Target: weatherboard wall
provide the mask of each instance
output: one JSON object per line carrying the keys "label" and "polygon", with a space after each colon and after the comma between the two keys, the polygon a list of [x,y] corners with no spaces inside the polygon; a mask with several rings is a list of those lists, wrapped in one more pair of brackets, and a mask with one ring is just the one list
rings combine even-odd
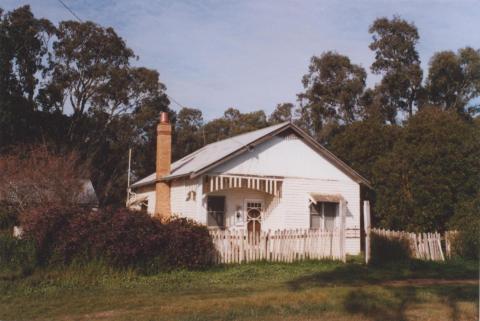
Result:
{"label": "weatherboard wall", "polygon": [[284,137],[278,136],[273,137],[265,142],[256,146],[251,150],[240,155],[216,167],[211,171],[226,174],[230,173],[237,174],[267,176],[277,176],[305,178],[342,181],[353,181],[352,179],[323,157],[316,151],[295,135],[292,134]]}

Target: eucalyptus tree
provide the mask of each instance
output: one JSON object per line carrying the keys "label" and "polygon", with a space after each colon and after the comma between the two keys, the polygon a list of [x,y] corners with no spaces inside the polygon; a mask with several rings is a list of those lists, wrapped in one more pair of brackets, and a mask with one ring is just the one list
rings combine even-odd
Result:
{"label": "eucalyptus tree", "polygon": [[395,15],[391,20],[385,17],[376,19],[370,27],[369,32],[372,36],[372,41],[369,47],[375,54],[375,60],[371,66],[371,71],[375,74],[382,75],[382,79],[379,85],[375,89],[377,93],[383,96],[388,110],[385,114],[389,117],[388,121],[395,124],[398,111],[404,111],[411,117],[418,106],[418,101],[422,92],[422,77],[423,73],[420,64],[420,60],[416,45],[418,44],[419,36],[418,31],[415,25],[404,20]]}

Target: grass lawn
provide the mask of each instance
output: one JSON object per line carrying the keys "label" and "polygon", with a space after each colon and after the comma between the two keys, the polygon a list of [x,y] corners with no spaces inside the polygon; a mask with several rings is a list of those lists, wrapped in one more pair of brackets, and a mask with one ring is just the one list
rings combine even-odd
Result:
{"label": "grass lawn", "polygon": [[139,275],[132,271],[115,271],[99,265],[67,268],[63,270],[41,270],[24,277],[5,272],[0,274],[0,320],[210,320],[403,320],[478,320],[478,262],[460,262],[438,263],[414,262],[407,265],[376,268],[353,262],[346,264],[331,262],[302,262],[293,264],[258,263],[225,267],[217,267],[204,271],[176,271],[147,276]]}

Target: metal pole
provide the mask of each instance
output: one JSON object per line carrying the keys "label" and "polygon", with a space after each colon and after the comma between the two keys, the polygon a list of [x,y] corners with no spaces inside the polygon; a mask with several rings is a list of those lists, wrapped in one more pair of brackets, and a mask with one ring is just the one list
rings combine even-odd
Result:
{"label": "metal pole", "polygon": [[131,170],[131,152],[132,152],[131,148],[129,148],[128,157],[128,164],[127,181],[127,204],[129,199],[130,193],[130,188]]}

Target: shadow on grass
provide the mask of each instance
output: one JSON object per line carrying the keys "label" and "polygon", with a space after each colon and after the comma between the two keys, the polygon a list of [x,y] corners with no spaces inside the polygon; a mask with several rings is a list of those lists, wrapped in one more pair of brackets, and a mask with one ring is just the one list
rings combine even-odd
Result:
{"label": "shadow on grass", "polygon": [[[360,288],[349,292],[345,297],[343,301],[343,305],[346,311],[351,314],[361,314],[370,318],[375,321],[394,320],[403,321],[407,320],[406,313],[407,309],[410,305],[422,303],[424,300],[420,294],[422,292],[437,296],[442,304],[448,306],[449,314],[444,316],[443,320],[450,320],[454,321],[463,320],[459,306],[459,302],[469,302],[474,303],[478,301],[478,291],[474,285],[468,286],[439,286],[423,288],[409,286],[405,287],[396,288],[388,287],[383,289],[365,290]],[[425,310],[421,312],[427,315],[426,316],[430,315],[431,311]]]}
{"label": "shadow on grass", "polygon": [[465,262],[461,261],[453,262],[429,262],[416,260],[407,262],[378,266],[353,263],[338,266],[331,270],[319,272],[297,278],[288,282],[287,286],[294,291],[318,286],[335,285],[362,286],[360,285],[376,284],[399,280],[422,279],[445,280],[478,279],[478,265],[474,262]]}
{"label": "shadow on grass", "polygon": [[360,289],[358,290],[349,292],[346,296],[343,303],[345,309],[348,313],[355,314],[362,314],[377,321],[392,320],[404,321],[406,318],[405,313],[407,305],[417,300],[416,289],[412,287],[408,287],[399,291],[387,292],[383,291],[379,292],[368,291]]}
{"label": "shadow on grass", "polygon": [[[405,314],[408,306],[420,303],[425,299],[425,295],[435,295],[441,303],[447,305],[450,313],[445,319],[455,321],[460,319],[459,301],[476,303],[479,297],[478,286],[474,284],[458,284],[441,281],[450,280],[478,279],[476,263],[464,262],[453,262],[441,263],[416,261],[393,265],[383,266],[368,266],[356,263],[343,265],[329,271],[315,273],[292,280],[287,283],[290,290],[295,291],[324,286],[354,286],[341,300],[346,312],[352,314],[361,314],[375,321],[392,320],[404,321],[407,319]],[[379,285],[372,287],[363,287],[369,285]],[[393,281],[403,281],[406,283],[398,282]]]}

